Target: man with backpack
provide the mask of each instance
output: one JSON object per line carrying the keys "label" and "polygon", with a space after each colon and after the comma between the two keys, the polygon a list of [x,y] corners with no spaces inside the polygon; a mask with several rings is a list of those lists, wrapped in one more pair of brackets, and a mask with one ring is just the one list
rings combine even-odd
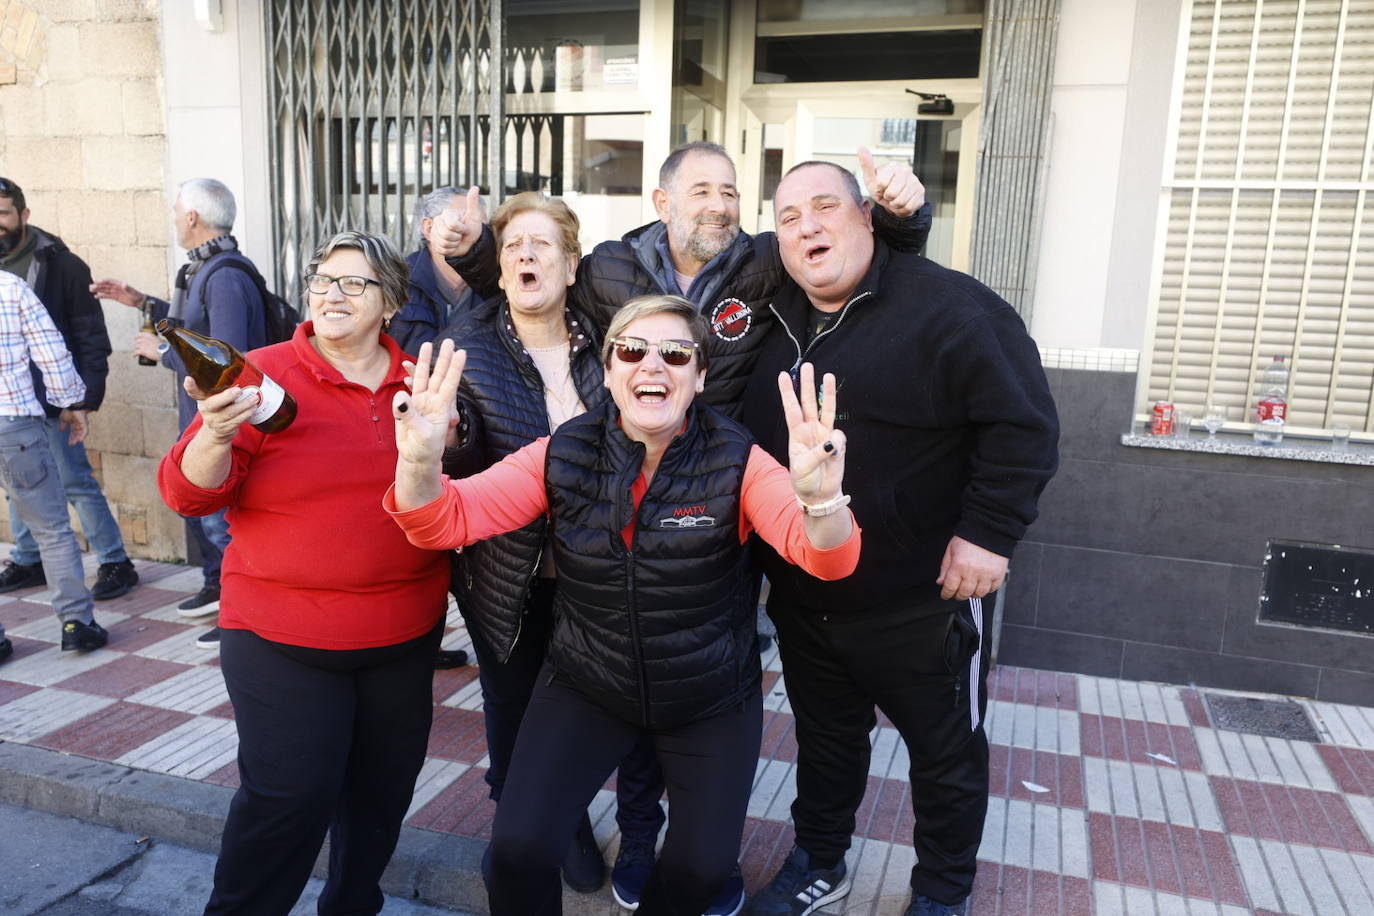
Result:
{"label": "man with backpack", "polygon": [[[202,334],[222,340],[244,352],[266,345],[291,321],[290,308],[269,292],[252,262],[240,252],[231,232],[237,211],[233,194],[221,181],[196,177],[181,184],[172,211],[177,244],[187,250],[189,260],[178,271],[171,303],[149,296],[118,280],[103,279],[91,284],[92,293],[142,310],[154,322],[164,318]],[[221,560],[231,537],[223,510],[208,516],[186,518],[188,533],[202,553],[203,589],[177,606],[181,616],[202,617],[218,612]],[[196,404],[179,384],[187,373],[181,361],[156,335],[144,331],[135,336],[134,354],[155,360],[177,373],[179,426],[183,432],[197,413]],[[219,629],[216,625],[196,639],[198,647],[218,649]]]}

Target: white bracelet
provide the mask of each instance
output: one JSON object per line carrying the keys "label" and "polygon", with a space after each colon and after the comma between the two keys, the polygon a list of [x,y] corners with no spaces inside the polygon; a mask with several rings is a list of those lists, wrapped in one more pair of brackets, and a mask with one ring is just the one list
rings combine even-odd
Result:
{"label": "white bracelet", "polygon": [[807,504],[797,495],[797,501],[803,513],[809,517],[822,517],[834,514],[849,504],[851,499],[850,495],[842,493],[826,502],[814,505]]}

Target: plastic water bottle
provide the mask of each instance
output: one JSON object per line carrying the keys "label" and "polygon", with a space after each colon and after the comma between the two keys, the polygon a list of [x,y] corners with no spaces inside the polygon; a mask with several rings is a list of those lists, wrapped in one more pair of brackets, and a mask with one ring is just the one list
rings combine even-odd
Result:
{"label": "plastic water bottle", "polygon": [[1261,445],[1277,445],[1281,443],[1287,414],[1287,400],[1286,396],[1289,374],[1285,356],[1275,355],[1272,362],[1263,374],[1260,387],[1260,398],[1257,405],[1254,441]]}

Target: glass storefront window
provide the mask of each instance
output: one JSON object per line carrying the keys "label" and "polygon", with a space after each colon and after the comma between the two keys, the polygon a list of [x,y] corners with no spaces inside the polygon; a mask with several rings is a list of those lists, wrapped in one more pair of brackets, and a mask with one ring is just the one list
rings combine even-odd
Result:
{"label": "glass storefront window", "polygon": [[729,9],[726,0],[678,0],[675,12],[673,89],[673,133],[671,145],[700,140],[720,141],[721,137],[723,113],[726,103],[726,68]]}
{"label": "glass storefront window", "polygon": [[639,0],[506,0],[507,91],[517,93],[601,91],[635,91],[639,81]]}
{"label": "glass storefront window", "polygon": [[865,33],[760,37],[756,43],[755,83],[875,80],[977,78],[979,71],[982,35],[981,28],[887,33]]}
{"label": "glass storefront window", "polygon": [[757,18],[760,23],[805,22],[883,18],[916,17],[968,14],[983,14],[985,0],[848,0],[844,3],[836,3],[831,0],[759,0]]}

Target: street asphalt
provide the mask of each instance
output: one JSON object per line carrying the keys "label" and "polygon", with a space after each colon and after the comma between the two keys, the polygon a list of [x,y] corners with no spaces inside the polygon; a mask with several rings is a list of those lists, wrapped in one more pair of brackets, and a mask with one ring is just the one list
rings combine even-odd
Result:
{"label": "street asphalt", "polygon": [[[200,916],[210,893],[215,855],[77,819],[0,803],[0,911],[8,916]],[[437,908],[388,895],[383,914],[391,916],[472,916],[461,911]],[[323,881],[313,877],[291,916],[312,915]]]}

